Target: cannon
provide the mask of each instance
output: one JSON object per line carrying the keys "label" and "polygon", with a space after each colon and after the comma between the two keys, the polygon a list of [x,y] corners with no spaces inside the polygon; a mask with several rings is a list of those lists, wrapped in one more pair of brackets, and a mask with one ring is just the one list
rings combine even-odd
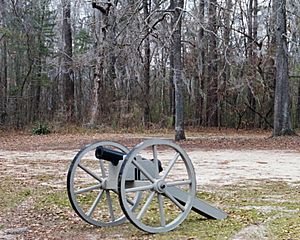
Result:
{"label": "cannon", "polygon": [[102,141],[85,146],[75,156],[69,168],[67,178],[67,190],[70,203],[77,214],[85,221],[93,225],[101,227],[116,226],[128,220],[139,229],[151,233],[157,233],[166,232],[174,229],[186,219],[191,210],[209,219],[225,219],[228,215],[221,210],[200,199],[196,198],[196,179],[193,164],[186,152],[178,145],[171,141],[160,139],[149,139],[138,144],[130,150],[126,147],[116,142],[108,141]]}

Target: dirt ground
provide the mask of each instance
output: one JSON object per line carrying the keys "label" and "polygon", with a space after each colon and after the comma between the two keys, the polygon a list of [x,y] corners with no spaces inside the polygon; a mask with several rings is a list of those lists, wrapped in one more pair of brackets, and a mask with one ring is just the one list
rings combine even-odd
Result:
{"label": "dirt ground", "polygon": [[[78,134],[52,134],[44,136],[35,136],[24,133],[12,133],[2,132],[0,136],[0,179],[2,183],[3,192],[7,191],[9,196],[14,196],[14,200],[8,201],[13,202],[0,207],[0,239],[66,239],[64,225],[59,223],[66,220],[60,218],[62,209],[54,209],[54,215],[42,214],[32,208],[37,197],[32,191],[38,191],[42,189],[60,191],[64,191],[66,186],[66,174],[70,163],[77,151],[86,144],[102,140],[111,140],[120,142],[128,147],[132,147],[143,139],[154,138],[172,138],[172,133],[156,134],[94,134],[90,133]],[[223,186],[250,181],[270,180],[284,182],[292,184],[300,181],[300,137],[290,137],[270,138],[270,132],[239,131],[225,130],[221,131],[213,130],[194,132],[187,132],[188,140],[179,143],[188,153],[194,165],[199,189],[211,190],[215,186]],[[92,237],[81,237],[77,229],[75,235],[67,235],[73,239],[92,239]],[[12,188],[7,188],[6,183],[19,188],[18,197],[12,194]],[[80,220],[75,217],[75,213],[69,212],[69,217],[75,220],[69,224],[75,224]],[[248,239],[241,233],[242,238],[237,234],[231,239]],[[59,225],[58,229],[51,226],[55,222]],[[61,206],[69,203],[62,202]],[[19,195],[24,196],[19,199]],[[45,227],[45,222],[49,225]]]}

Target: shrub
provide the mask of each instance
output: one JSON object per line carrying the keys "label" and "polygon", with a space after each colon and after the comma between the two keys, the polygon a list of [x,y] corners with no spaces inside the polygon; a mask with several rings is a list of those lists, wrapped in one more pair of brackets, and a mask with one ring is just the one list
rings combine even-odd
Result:
{"label": "shrub", "polygon": [[32,129],[32,133],[35,135],[45,135],[51,133],[51,131],[48,125],[44,123],[39,123]]}

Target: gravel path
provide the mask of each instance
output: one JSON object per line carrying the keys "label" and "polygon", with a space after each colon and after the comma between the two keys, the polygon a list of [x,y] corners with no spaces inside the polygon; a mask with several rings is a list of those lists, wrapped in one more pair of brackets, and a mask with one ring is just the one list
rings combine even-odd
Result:
{"label": "gravel path", "polygon": [[[190,150],[188,154],[193,162],[197,178],[197,182],[199,186],[208,185],[223,185],[236,183],[241,181],[270,179],[268,180],[281,180],[289,182],[293,182],[300,181],[300,153],[295,151],[265,150],[216,150],[212,151]],[[17,170],[23,178],[48,173],[57,173],[61,177],[65,176],[69,164],[78,150],[58,150],[56,151],[36,151],[32,152],[12,151],[0,151],[0,171],[5,175],[14,174]],[[65,183],[62,178],[56,180],[64,185]]]}

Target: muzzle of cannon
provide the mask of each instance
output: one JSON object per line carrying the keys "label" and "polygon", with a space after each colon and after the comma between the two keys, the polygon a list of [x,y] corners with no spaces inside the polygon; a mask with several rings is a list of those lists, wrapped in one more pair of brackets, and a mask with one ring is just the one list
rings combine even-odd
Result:
{"label": "muzzle of cannon", "polygon": [[100,146],[96,148],[95,152],[95,156],[96,158],[105,160],[109,161],[115,166],[117,166],[119,162],[119,161],[123,160],[123,158],[126,154],[122,153],[124,152],[119,152],[108,148],[102,147],[104,146]]}
{"label": "muzzle of cannon", "polygon": [[193,165],[185,151],[178,145],[171,141],[158,139],[151,139],[140,143],[130,150],[119,143],[108,141],[99,142],[88,145],[79,151],[70,165],[67,178],[67,187],[70,203],[77,214],[84,220],[93,225],[102,227],[109,226],[116,226],[128,220],[141,230],[151,233],[167,232],[175,228],[185,220],[191,210],[210,219],[223,219],[227,217],[226,213],[201,200],[196,197],[196,179]]}

